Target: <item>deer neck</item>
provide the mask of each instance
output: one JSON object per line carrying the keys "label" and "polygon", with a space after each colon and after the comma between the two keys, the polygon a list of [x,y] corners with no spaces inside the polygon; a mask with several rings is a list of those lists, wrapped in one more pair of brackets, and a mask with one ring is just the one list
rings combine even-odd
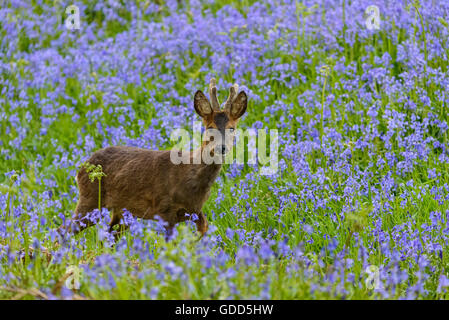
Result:
{"label": "deer neck", "polygon": [[204,163],[202,159],[202,153],[207,143],[203,143],[201,147],[193,151],[191,155],[191,160],[195,159],[201,159],[201,163],[195,165],[195,162],[190,162],[194,164],[190,166],[191,173],[190,175],[191,181],[195,181],[195,188],[199,191],[203,190],[206,192],[208,191],[214,182],[218,175],[221,169],[222,164],[213,163],[209,164]]}

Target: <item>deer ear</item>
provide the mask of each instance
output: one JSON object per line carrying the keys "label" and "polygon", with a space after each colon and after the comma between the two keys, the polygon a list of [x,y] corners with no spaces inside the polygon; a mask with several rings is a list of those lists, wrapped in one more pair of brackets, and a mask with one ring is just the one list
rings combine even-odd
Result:
{"label": "deer ear", "polygon": [[194,106],[195,110],[199,116],[200,115],[203,118],[211,114],[212,112],[212,108],[210,103],[206,96],[200,91],[197,91],[194,96]]}
{"label": "deer ear", "polygon": [[236,119],[240,118],[245,112],[247,107],[247,97],[246,93],[242,90],[232,102],[230,110],[230,113],[233,118]]}

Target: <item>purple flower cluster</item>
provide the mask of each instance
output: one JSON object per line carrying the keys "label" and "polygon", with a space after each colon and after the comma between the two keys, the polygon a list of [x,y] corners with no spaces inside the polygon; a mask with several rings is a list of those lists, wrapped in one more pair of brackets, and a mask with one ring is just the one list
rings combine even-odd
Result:
{"label": "purple flower cluster", "polygon": [[[78,2],[81,24],[79,31],[65,28],[65,7],[73,3],[9,0],[0,12],[0,285],[23,286],[23,273],[31,280],[26,282],[52,298],[240,298],[448,298],[449,174],[448,122],[445,108],[449,105],[448,35],[449,1],[423,1],[419,7],[399,1],[263,0],[247,6],[223,1],[167,1],[163,2],[118,1]],[[75,177],[77,169],[96,149],[109,145],[127,145],[153,149],[169,149],[171,131],[180,128],[189,128],[197,117],[192,106],[193,92],[204,87],[213,76],[221,93],[236,81],[248,95],[250,104],[240,126],[279,130],[279,171],[275,175],[261,176],[256,165],[225,165],[204,208],[211,228],[202,241],[194,242],[192,221],[178,228],[171,242],[165,243],[163,221],[140,221],[125,210],[124,223],[130,228],[117,243],[108,231],[109,212],[96,210],[87,217],[98,226],[75,237],[58,235],[56,228],[69,220],[78,198]],[[71,290],[62,280],[69,265],[78,265],[82,270],[80,291]],[[379,6],[381,14],[380,30],[366,29],[364,11],[370,4]],[[330,71],[326,80],[321,71],[325,65]]]}

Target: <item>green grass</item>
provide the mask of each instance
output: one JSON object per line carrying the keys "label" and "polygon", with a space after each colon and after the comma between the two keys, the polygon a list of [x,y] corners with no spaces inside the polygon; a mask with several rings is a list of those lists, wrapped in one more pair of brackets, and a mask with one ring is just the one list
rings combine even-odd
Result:
{"label": "green grass", "polygon": [[[161,80],[147,76],[140,87],[129,85],[114,93],[122,99],[130,99],[134,116],[119,110],[111,112],[97,83],[87,85],[74,76],[41,89],[30,87],[22,89],[29,100],[28,107],[17,110],[7,100],[0,108],[8,117],[0,117],[1,146],[13,155],[0,161],[0,172],[14,171],[22,175],[20,184],[0,173],[0,193],[6,197],[2,213],[10,237],[0,240],[0,244],[8,246],[11,251],[25,250],[24,258],[8,262],[7,253],[1,250],[0,299],[28,299],[45,297],[52,291],[59,298],[68,265],[88,265],[89,273],[82,276],[80,288],[72,298],[105,299],[192,299],[257,298],[261,296],[261,287],[268,285],[271,299],[361,299],[382,298],[381,294],[368,289],[365,284],[366,270],[358,257],[359,243],[371,246],[368,263],[379,266],[389,263],[373,231],[378,218],[382,224],[381,228],[390,238],[390,248],[407,250],[393,238],[394,228],[412,222],[412,228],[420,234],[417,238],[424,245],[423,236],[434,237],[435,242],[445,244],[441,232],[426,233],[422,224],[430,224],[430,212],[449,210],[447,202],[439,203],[429,191],[434,186],[449,184],[448,165],[438,160],[439,149],[432,150],[426,159],[417,159],[411,172],[398,175],[396,167],[385,166],[380,168],[367,150],[355,149],[354,144],[364,136],[360,131],[351,131],[346,127],[370,125],[369,106],[353,92],[344,89],[343,83],[352,77],[335,70],[335,56],[354,63],[357,77],[363,75],[362,63],[375,65],[375,58],[387,53],[392,57],[391,77],[400,78],[406,67],[397,61],[398,47],[408,36],[406,31],[395,27],[389,32],[381,30],[367,39],[357,38],[351,47],[341,40],[342,51],[322,49],[309,54],[309,48],[322,46],[323,39],[305,34],[299,18],[308,19],[308,9],[297,6],[298,27],[296,53],[281,50],[284,39],[265,52],[265,59],[279,58],[281,64],[297,63],[303,78],[295,88],[287,88],[283,81],[269,78],[264,88],[249,87],[262,101],[249,101],[247,114],[239,126],[248,127],[261,120],[266,128],[279,128],[281,133],[291,135],[293,143],[311,141],[314,130],[324,144],[337,155],[346,151],[334,141],[326,138],[331,128],[342,136],[351,156],[343,163],[370,175],[366,182],[374,191],[389,172],[399,187],[379,200],[374,198],[374,192],[353,196],[348,204],[343,192],[349,176],[332,162],[319,146],[303,155],[312,175],[323,171],[325,182],[309,181],[295,172],[292,159],[281,157],[287,167],[277,180],[262,176],[246,164],[236,178],[229,177],[230,166],[225,165],[203,209],[215,230],[212,235],[221,239],[218,245],[210,239],[197,243],[193,226],[183,224],[178,227],[179,237],[167,243],[161,234],[147,227],[137,236],[127,233],[123,247],[108,247],[100,242],[99,227],[90,228],[62,247],[48,237],[49,232],[61,224],[60,213],[69,218],[76,207],[75,173],[86,154],[85,136],[93,140],[94,150],[100,148],[108,134],[99,132],[97,125],[121,127],[119,116],[124,115],[127,125],[122,129],[128,137],[139,138],[147,127],[155,127],[168,138],[168,131],[161,121],[168,114],[180,114],[175,111],[156,109],[162,104],[178,106],[180,101],[169,94],[176,91],[181,98],[191,93],[187,90],[193,78],[202,84],[212,71],[200,71],[209,61],[192,54],[170,67],[160,67],[161,74],[174,75],[176,82],[161,88]],[[421,121],[432,113],[445,122],[444,107],[438,105],[436,91],[444,89],[431,81],[427,86],[417,80],[408,97],[417,105],[416,111],[409,111],[375,83],[370,90],[380,105],[377,129],[385,134],[389,128],[388,117],[384,116],[387,108],[402,113],[409,122],[415,115]],[[273,249],[285,241],[290,248],[300,248],[308,259],[296,260],[281,254],[257,265],[246,265],[235,260],[237,252],[257,236],[274,240]],[[437,292],[439,275],[447,271],[449,250],[443,245],[442,260],[423,249],[435,269],[425,284],[428,294],[418,295],[424,299],[447,298],[447,292]],[[388,298],[402,297],[417,280],[417,265],[412,256],[396,263],[408,273],[408,280],[397,285]],[[1,75],[18,88],[21,79],[32,78],[28,61],[16,55],[8,62],[16,64],[17,73]],[[52,121],[45,136],[40,135],[43,99],[74,111],[49,115]],[[378,157],[387,160],[387,152],[400,157],[404,150],[394,136],[391,151],[377,138],[368,149]],[[354,264],[332,281],[323,281],[341,259],[351,259]],[[129,29],[129,25],[108,21],[104,38],[114,37]],[[205,260],[210,254],[215,260],[222,250],[231,257],[220,267],[205,268]],[[30,53],[37,42],[23,33],[18,39],[18,51]],[[103,27],[105,16],[88,5],[86,21]],[[435,126],[424,132],[424,138],[431,137],[442,143],[447,143],[447,133]],[[298,104],[298,96],[312,90],[315,109],[305,109]],[[45,253],[38,250],[30,257],[30,248],[35,238],[52,253],[49,262]],[[314,188],[314,198],[324,200],[326,205],[316,206],[317,201],[298,197],[312,184]],[[161,21],[171,13],[164,5],[161,12],[149,15],[146,21]],[[20,137],[20,128],[27,128],[19,151],[15,151],[8,143]],[[227,1],[217,1],[203,7],[216,15]],[[448,62],[436,56],[428,65],[446,71]],[[92,70],[99,79],[116,76],[113,69]],[[256,1],[244,1],[231,4],[246,16],[246,9]],[[336,252],[345,252],[344,257],[331,254],[328,249],[331,238],[338,241]],[[133,251],[136,241],[141,242],[145,252],[153,258],[143,257]],[[178,276],[170,275],[166,268],[169,261],[182,269]],[[227,229],[239,230],[250,236],[244,241],[237,234],[228,238]],[[287,108],[268,113],[266,107],[282,102]],[[420,97],[425,92],[433,102],[430,108],[421,103]],[[427,176],[431,167],[441,174],[437,182]],[[8,116],[18,114],[20,126],[11,126]],[[119,10],[118,14],[129,23],[132,18],[130,12]],[[319,71],[325,64],[330,71],[325,82]],[[230,82],[235,80],[231,69],[228,74],[216,76]],[[60,166],[61,155],[68,154],[69,166]],[[112,256],[105,266],[99,265],[98,257]],[[380,201],[383,207],[380,213],[373,214],[374,206]],[[233,269],[235,274],[226,279],[221,272]],[[400,129],[405,136],[415,131],[409,127]],[[323,104],[331,94],[335,97],[331,105]],[[314,227],[311,234],[304,231],[304,224]],[[49,47],[54,37],[43,42],[42,48]],[[336,289],[342,281],[348,294]],[[161,63],[171,62],[167,56],[160,54]],[[52,93],[61,89],[65,94],[53,98]],[[20,90],[16,90],[11,100],[19,100]],[[401,205],[402,192],[407,192],[406,203]],[[62,50],[75,46],[75,39],[71,41]],[[397,42],[391,40],[395,31],[399,34]],[[305,134],[302,138],[295,137],[299,129]],[[246,73],[244,80],[250,83],[251,75]],[[298,196],[294,202],[287,197],[292,194]],[[106,285],[110,278],[114,280],[115,286]],[[326,118],[320,117],[326,110],[331,114]],[[46,218],[43,226],[36,217]],[[278,217],[274,213],[281,209],[283,214]],[[228,93],[220,88],[220,97]],[[44,178],[55,182],[48,186]],[[406,185],[412,178],[414,182],[412,187]],[[349,204],[358,210],[346,210]],[[22,213],[13,216],[14,208]],[[97,102],[87,104],[93,96]],[[94,111],[99,113],[94,117],[88,115]],[[50,200],[44,192],[52,192]],[[355,280],[346,279],[351,273]],[[367,83],[359,81],[359,88]],[[162,148],[170,148],[168,141]],[[33,2],[37,14],[39,7]]]}

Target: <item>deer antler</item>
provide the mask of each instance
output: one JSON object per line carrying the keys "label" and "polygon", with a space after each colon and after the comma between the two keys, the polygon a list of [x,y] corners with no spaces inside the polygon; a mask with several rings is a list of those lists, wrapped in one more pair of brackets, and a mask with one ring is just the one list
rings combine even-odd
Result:
{"label": "deer antler", "polygon": [[220,111],[220,105],[217,96],[216,82],[215,78],[213,78],[210,80],[209,89],[209,94],[211,101],[212,107],[214,111]]}
{"label": "deer antler", "polygon": [[238,92],[239,85],[236,83],[234,85],[230,87],[230,90],[228,98],[225,103],[224,110],[226,111],[230,111],[231,105],[233,101],[236,97]]}

